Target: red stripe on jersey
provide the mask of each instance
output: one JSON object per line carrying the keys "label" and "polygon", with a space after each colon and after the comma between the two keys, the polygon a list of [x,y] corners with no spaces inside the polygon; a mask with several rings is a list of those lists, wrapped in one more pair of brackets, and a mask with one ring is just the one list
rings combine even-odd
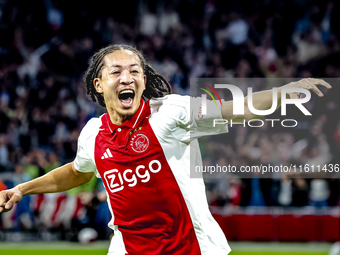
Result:
{"label": "red stripe on jersey", "polygon": [[[173,174],[168,164],[163,151],[149,123],[150,107],[148,102],[143,102],[144,107],[140,107],[139,111],[127,122],[120,126],[113,125],[109,120],[108,114],[103,116],[101,130],[96,137],[95,146],[95,162],[109,196],[114,218],[114,224],[118,225],[123,237],[125,247],[129,255],[141,254],[184,255],[196,255],[201,254],[199,246],[189,212],[182,194]],[[107,149],[112,153],[110,157],[102,157]]]}

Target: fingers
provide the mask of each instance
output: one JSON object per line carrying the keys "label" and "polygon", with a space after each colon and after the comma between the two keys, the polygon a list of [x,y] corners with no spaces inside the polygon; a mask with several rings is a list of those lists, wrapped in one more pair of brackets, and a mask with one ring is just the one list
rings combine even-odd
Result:
{"label": "fingers", "polygon": [[321,79],[319,79],[309,78],[309,80],[315,84],[313,85],[322,85],[328,89],[331,89],[332,87],[330,84]]}
{"label": "fingers", "polygon": [[4,207],[6,206],[0,206],[0,213],[6,212],[11,210],[13,208],[7,209]]}
{"label": "fingers", "polygon": [[2,203],[0,206],[0,213],[4,211],[5,209],[5,203]]}
{"label": "fingers", "polygon": [[319,97],[323,97],[324,96],[322,92],[313,84],[311,90],[316,93]]}
{"label": "fingers", "polygon": [[302,79],[300,82],[306,86],[303,86],[307,89],[311,90],[316,93],[319,97],[323,97],[323,94],[316,86],[311,80],[312,79],[308,78],[306,79]]}
{"label": "fingers", "polygon": [[8,200],[8,191],[4,190],[6,191],[1,191],[0,194],[0,213],[5,212],[7,211],[5,207],[6,207],[6,204]]}
{"label": "fingers", "polygon": [[327,89],[331,89],[332,88],[330,84],[321,79],[307,78],[306,79],[302,79],[301,82],[302,83],[307,86],[306,87],[306,88],[311,90],[316,93],[319,97],[323,97],[323,93],[318,89],[316,85],[321,85],[327,88]]}
{"label": "fingers", "polygon": [[6,212],[12,209],[14,204],[20,201],[20,197],[14,193],[15,192],[9,190],[5,190],[0,192],[0,213],[5,212]]}
{"label": "fingers", "polygon": [[0,204],[0,207],[5,207],[6,203],[7,202],[4,202]]}
{"label": "fingers", "polygon": [[0,191],[0,206],[5,206],[5,205],[7,201],[7,192],[5,191]]}
{"label": "fingers", "polygon": [[14,204],[18,202],[19,201],[19,197],[18,196],[14,194],[6,204],[5,207],[6,210],[11,210]]}

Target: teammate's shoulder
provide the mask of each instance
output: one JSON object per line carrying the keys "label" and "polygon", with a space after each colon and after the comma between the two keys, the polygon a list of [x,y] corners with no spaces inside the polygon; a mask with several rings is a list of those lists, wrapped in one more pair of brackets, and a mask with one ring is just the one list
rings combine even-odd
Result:
{"label": "teammate's shoulder", "polygon": [[81,131],[79,138],[80,137],[85,139],[91,136],[96,134],[96,130],[97,132],[102,124],[101,118],[103,115],[99,117],[97,117],[91,118],[86,124]]}

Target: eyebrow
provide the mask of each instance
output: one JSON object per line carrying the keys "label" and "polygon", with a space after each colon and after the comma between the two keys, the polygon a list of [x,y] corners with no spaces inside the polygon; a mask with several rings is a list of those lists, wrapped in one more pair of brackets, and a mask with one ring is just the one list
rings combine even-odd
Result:
{"label": "eyebrow", "polygon": [[[122,65],[112,65],[109,67],[122,67]],[[130,67],[136,66],[140,66],[136,63],[132,64],[131,63]]]}

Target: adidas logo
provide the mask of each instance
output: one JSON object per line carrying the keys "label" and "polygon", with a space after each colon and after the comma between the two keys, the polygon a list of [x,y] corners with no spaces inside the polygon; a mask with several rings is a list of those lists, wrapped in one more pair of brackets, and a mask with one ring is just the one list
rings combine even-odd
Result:
{"label": "adidas logo", "polygon": [[102,159],[106,158],[113,157],[109,149],[108,147],[104,154],[101,158]]}

